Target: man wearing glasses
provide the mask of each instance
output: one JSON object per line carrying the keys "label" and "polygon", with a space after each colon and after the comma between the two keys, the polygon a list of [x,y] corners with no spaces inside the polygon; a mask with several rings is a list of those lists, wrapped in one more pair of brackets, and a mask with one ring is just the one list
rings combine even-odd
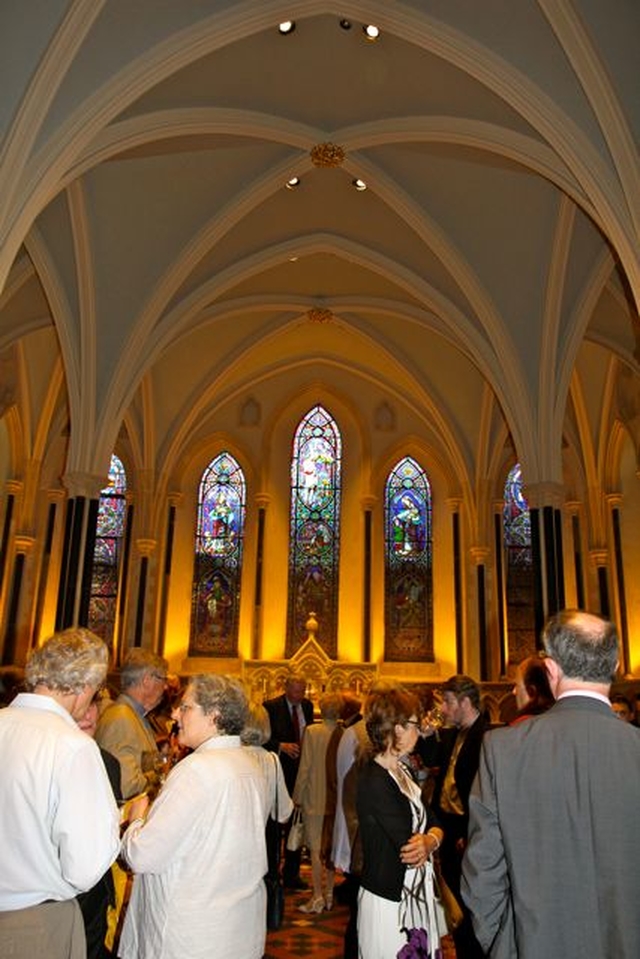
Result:
{"label": "man wearing glasses", "polygon": [[99,720],[96,733],[96,740],[99,746],[114,755],[120,761],[123,799],[127,799],[156,786],[160,757],[152,727],[146,718],[147,714],[159,704],[166,688],[168,663],[164,658],[148,649],[134,648],[129,651],[121,669],[121,692],[116,701],[105,709]]}

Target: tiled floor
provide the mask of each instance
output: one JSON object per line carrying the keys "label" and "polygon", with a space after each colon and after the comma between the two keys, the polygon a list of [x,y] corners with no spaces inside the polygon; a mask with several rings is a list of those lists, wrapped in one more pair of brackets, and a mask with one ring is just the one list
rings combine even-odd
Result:
{"label": "tiled floor", "polygon": [[[307,890],[301,893],[286,891],[285,920],[281,930],[268,933],[265,959],[294,959],[311,956],[315,959],[343,959],[343,938],[348,916],[348,909],[336,902],[330,912],[325,911],[318,915],[306,915],[298,911],[298,906],[309,899],[310,894]],[[443,941],[443,959],[455,959],[455,950],[450,939]],[[308,868],[303,865],[302,874],[305,879],[309,879]]]}

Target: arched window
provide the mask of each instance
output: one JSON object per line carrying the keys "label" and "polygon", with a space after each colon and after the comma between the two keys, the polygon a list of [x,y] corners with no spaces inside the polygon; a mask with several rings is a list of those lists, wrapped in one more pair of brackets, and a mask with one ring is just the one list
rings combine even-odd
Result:
{"label": "arched window", "polygon": [[505,548],[510,552],[509,564],[514,566],[531,565],[532,561],[531,542],[531,527],[528,503],[524,494],[521,469],[520,464],[516,464],[509,472],[505,485],[503,515]]}
{"label": "arched window", "polygon": [[237,656],[241,575],[246,502],[246,486],[243,471],[233,456],[226,452],[220,452],[204,472],[199,487],[189,656]]}
{"label": "arched window", "polygon": [[507,477],[504,490],[503,525],[506,560],[506,594],[508,649],[508,659],[515,664],[535,651],[534,579],[529,506],[523,491],[521,464],[516,464],[510,471]]}
{"label": "arched window", "polygon": [[88,628],[101,637],[112,650],[115,637],[119,573],[123,548],[126,517],[126,474],[122,461],[113,454],[110,463],[108,485],[101,491],[99,500],[88,615]]}
{"label": "arched window", "polygon": [[403,457],[389,473],[385,487],[385,659],[392,661],[433,661],[432,588],[432,547],[431,494],[429,482],[425,473],[412,457]]}
{"label": "arched window", "polygon": [[289,559],[289,601],[286,655],[291,656],[306,638],[305,625],[310,613],[314,611],[318,624],[317,638],[328,655],[334,658],[337,654],[337,637],[340,505],[341,483],[341,437],[336,423],[327,411],[318,405],[311,409],[301,421],[295,433],[291,469],[290,548]]}

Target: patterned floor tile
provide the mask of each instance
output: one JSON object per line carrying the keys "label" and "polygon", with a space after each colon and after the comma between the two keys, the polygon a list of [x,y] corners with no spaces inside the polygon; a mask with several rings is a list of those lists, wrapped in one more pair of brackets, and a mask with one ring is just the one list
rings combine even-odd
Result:
{"label": "patterned floor tile", "polygon": [[[348,908],[335,902],[332,910],[323,912],[317,915],[306,915],[299,912],[298,907],[310,898],[309,890],[301,892],[286,891],[285,917],[282,929],[268,934],[265,959],[295,959],[312,956],[316,959],[343,959],[343,937],[348,918]],[[456,959],[455,949],[450,939],[443,940],[443,959]],[[308,868],[303,864],[302,872],[303,878],[310,879]]]}

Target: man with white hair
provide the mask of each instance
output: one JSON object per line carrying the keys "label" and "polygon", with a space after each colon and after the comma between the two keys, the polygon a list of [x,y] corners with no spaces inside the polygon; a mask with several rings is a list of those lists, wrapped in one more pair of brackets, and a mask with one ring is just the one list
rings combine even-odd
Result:
{"label": "man with white hair", "polygon": [[160,702],[166,689],[168,662],[150,649],[134,648],[128,652],[121,669],[121,693],[113,704],[106,707],[99,720],[96,732],[96,740],[99,746],[114,755],[120,763],[122,796],[127,799],[158,786],[158,769],[160,758],[155,735],[147,716]]}
{"label": "man with white hair", "polygon": [[0,959],[31,959],[45,955],[49,959],[82,959],[86,955],[83,919],[75,897],[93,886],[115,859],[119,850],[119,814],[97,744],[76,726],[107,674],[108,652],[104,642],[84,628],[73,628],[54,635],[32,654],[24,672],[27,692],[20,693],[7,708],[0,710],[0,847],[3,856],[0,871]]}

